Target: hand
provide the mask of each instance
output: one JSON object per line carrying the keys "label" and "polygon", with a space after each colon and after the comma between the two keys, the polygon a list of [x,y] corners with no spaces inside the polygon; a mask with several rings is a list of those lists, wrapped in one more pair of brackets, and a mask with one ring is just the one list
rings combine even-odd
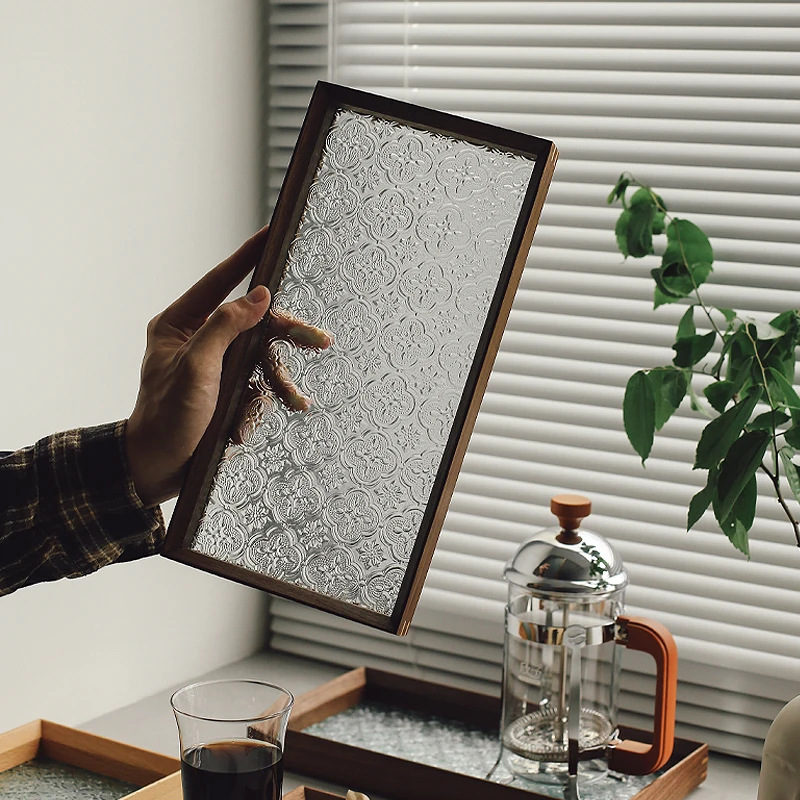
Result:
{"label": "hand", "polygon": [[[271,296],[265,286],[255,286],[245,297],[220,305],[224,299],[246,276],[260,259],[268,235],[266,227],[247,241],[232,255],[209,272],[178,299],[149,323],[139,391],[133,411],[127,423],[125,443],[130,474],[137,492],[146,506],[156,505],[178,494],[188,464],[213,415],[218,397],[223,357],[228,347],[239,334],[253,327],[265,316]],[[249,420],[253,424],[253,401],[263,404],[263,393],[268,389],[292,410],[304,410],[311,402],[299,393],[276,356],[273,343],[280,339],[291,341],[301,347],[323,349],[332,342],[327,334],[287,314],[276,312],[269,317],[260,372],[263,381],[254,395],[252,383],[245,394],[248,403],[242,411],[250,411]]]}

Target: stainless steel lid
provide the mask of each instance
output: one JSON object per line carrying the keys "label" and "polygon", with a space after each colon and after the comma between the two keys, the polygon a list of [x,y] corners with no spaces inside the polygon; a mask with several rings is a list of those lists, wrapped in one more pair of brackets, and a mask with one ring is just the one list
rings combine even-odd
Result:
{"label": "stainless steel lid", "polygon": [[579,527],[581,520],[591,512],[591,503],[587,498],[576,495],[559,495],[551,499],[551,510],[559,518],[560,526],[541,531],[523,543],[505,567],[504,576],[510,583],[521,588],[548,594],[608,594],[623,589],[629,582],[621,558],[606,539],[597,534]]}

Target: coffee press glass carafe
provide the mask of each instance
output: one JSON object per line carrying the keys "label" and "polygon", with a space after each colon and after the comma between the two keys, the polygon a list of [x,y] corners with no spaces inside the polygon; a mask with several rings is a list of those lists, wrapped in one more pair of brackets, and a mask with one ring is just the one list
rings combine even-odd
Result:
{"label": "coffee press glass carafe", "polygon": [[[566,800],[578,799],[578,785],[611,770],[632,774],[649,774],[664,765],[672,754],[677,676],[677,649],[667,628],[653,621],[623,615],[624,590],[629,580],[618,555],[603,537],[578,527],[591,510],[590,500],[576,495],[561,495],[551,499],[551,511],[559,518],[559,527],[543,530],[522,544],[504,570],[508,586],[501,737],[503,763],[517,778],[563,784]],[[617,713],[622,651],[618,645],[650,653],[656,661],[657,677],[652,744],[618,738]]]}

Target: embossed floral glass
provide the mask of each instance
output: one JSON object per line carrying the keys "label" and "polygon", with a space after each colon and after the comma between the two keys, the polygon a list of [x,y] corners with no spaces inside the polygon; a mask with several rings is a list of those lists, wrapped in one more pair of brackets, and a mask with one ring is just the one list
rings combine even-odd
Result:
{"label": "embossed floral glass", "polygon": [[[461,455],[489,370],[483,366],[499,344],[498,314],[514,270],[520,273],[525,254],[519,255],[523,232],[532,232],[533,199],[541,194],[543,167],[533,154],[507,150],[366,111],[368,95],[345,90],[363,101],[356,107],[334,107],[294,230],[287,230],[285,259],[273,295],[274,305],[331,332],[335,344],[323,352],[298,351],[283,343],[274,344],[290,374],[314,405],[301,415],[271,400],[264,390],[257,420],[239,440],[229,428],[193,530],[184,539],[184,560],[207,567],[209,559],[237,568],[229,574],[242,580],[241,570],[329,599],[328,609],[347,614],[347,607],[395,618],[409,592],[428,532],[441,522],[455,475],[452,465]],[[268,388],[258,367],[251,368],[250,392]]]}

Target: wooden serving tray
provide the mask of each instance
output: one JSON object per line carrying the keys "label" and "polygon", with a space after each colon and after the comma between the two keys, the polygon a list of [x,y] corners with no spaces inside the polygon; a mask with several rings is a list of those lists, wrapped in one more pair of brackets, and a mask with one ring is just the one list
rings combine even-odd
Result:
{"label": "wooden serving tray", "polygon": [[116,780],[143,787],[123,796],[127,800],[180,800],[180,760],[45,720],[36,720],[0,735],[0,774],[36,758],[44,758]]}
{"label": "wooden serving tray", "polygon": [[[498,730],[501,711],[499,698],[367,668],[357,668],[299,697],[296,702],[287,733],[284,757],[285,769],[342,785],[355,786],[359,791],[377,793],[396,800],[439,800],[449,797],[465,800],[552,800],[536,792],[502,784],[323,738],[304,730],[364,701],[388,703],[393,706],[443,717],[487,730]],[[632,800],[681,800],[706,779],[708,760],[708,745],[676,738],[673,756],[664,771],[647,786],[636,793]],[[647,732],[624,728],[624,737],[647,741]]]}

